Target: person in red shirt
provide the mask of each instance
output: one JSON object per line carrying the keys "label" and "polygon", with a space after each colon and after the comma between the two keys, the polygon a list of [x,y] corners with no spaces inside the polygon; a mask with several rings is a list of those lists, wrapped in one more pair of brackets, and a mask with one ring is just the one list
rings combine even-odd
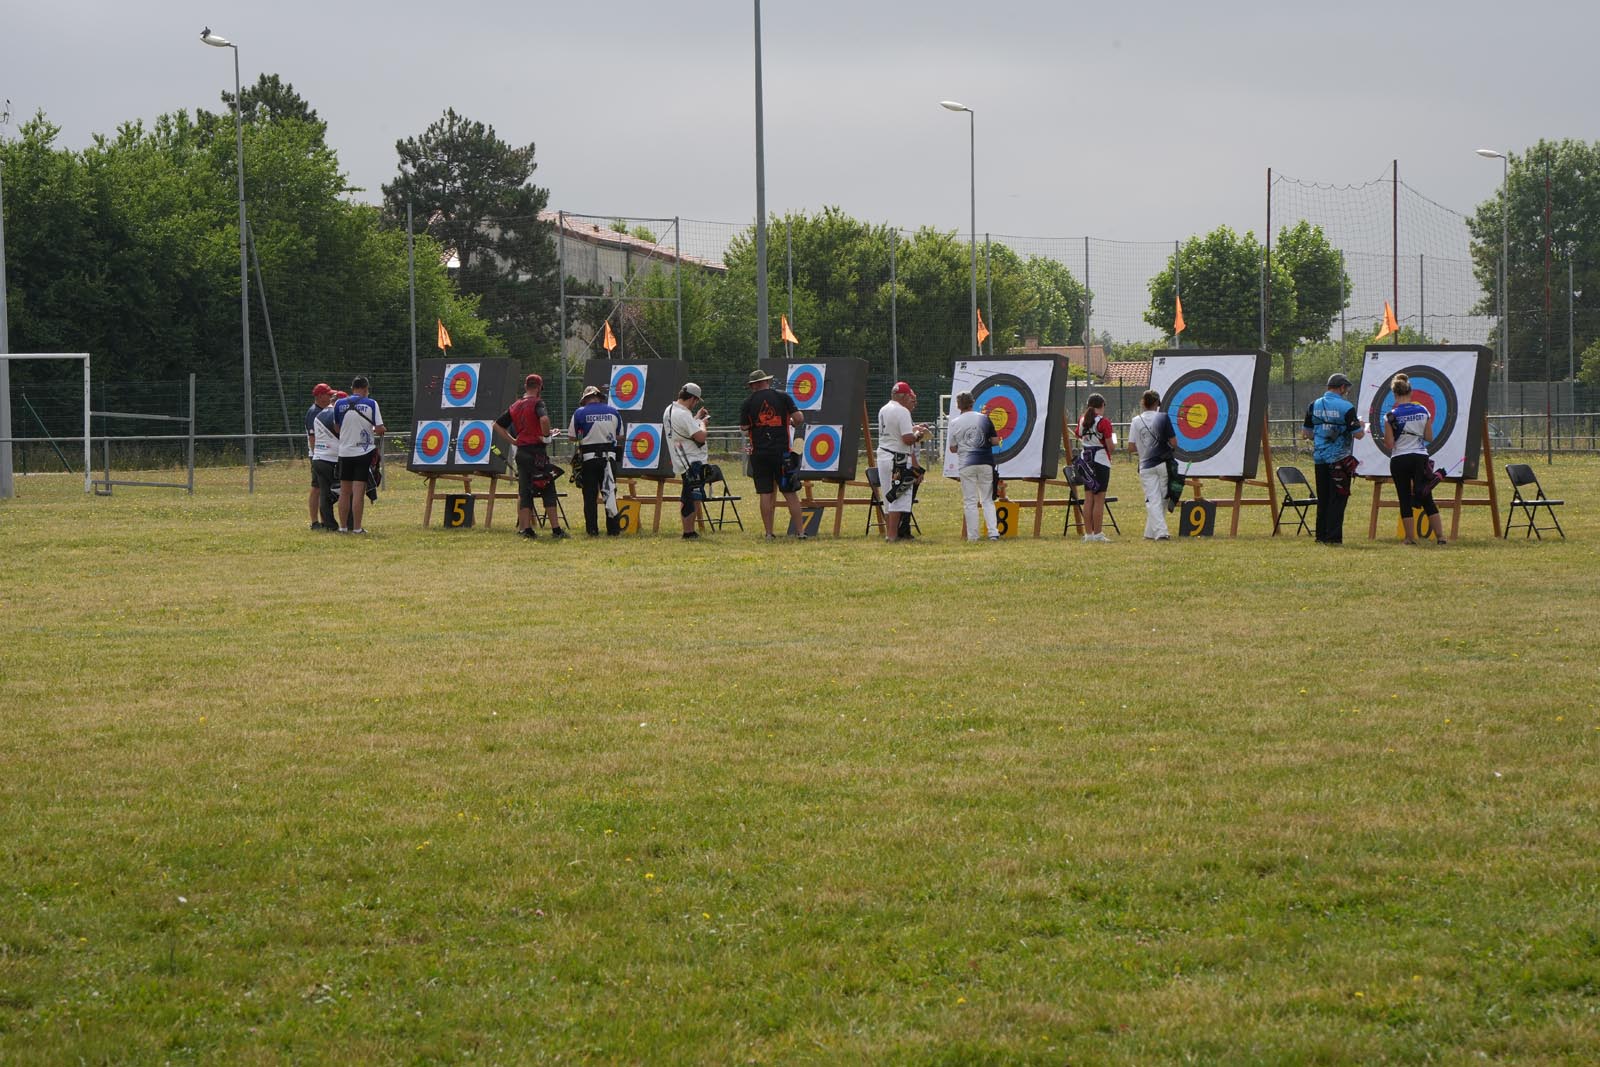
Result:
{"label": "person in red shirt", "polygon": [[518,535],[530,539],[537,538],[533,514],[533,504],[536,492],[542,499],[553,538],[562,539],[568,536],[560,524],[556,468],[552,467],[546,446],[553,433],[546,403],[542,398],[542,376],[530,373],[526,378],[524,396],[513,403],[496,421],[500,434],[515,445],[519,484]]}

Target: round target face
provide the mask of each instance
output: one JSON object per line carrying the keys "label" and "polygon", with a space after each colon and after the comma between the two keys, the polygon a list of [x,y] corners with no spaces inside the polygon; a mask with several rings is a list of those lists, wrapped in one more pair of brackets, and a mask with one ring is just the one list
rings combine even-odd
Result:
{"label": "round target face", "polygon": [[993,459],[998,466],[1019,453],[1027,444],[1038,421],[1036,401],[1031,389],[1019,377],[1003,373],[990,376],[977,383],[972,389],[975,407],[989,416],[996,428],[1001,443],[994,449]]}
{"label": "round target face", "polygon": [[661,428],[654,424],[638,424],[628,428],[624,450],[624,462],[627,467],[635,469],[654,469],[659,462],[661,449]]}
{"label": "round target face", "polygon": [[447,407],[470,407],[475,404],[478,387],[478,374],[476,365],[466,364],[459,364],[448,367],[445,378],[444,401]]}
{"label": "round target face", "polygon": [[1217,455],[1227,446],[1239,426],[1240,416],[1237,394],[1227,378],[1213,370],[1201,369],[1180,376],[1167,390],[1164,405],[1174,430],[1177,458],[1189,462],[1199,462]]}
{"label": "round target face", "polygon": [[621,366],[614,369],[611,379],[609,394],[611,405],[620,410],[636,410],[642,406],[645,389],[645,374],[642,368],[635,366]]}
{"label": "round target face", "polygon": [[[1434,455],[1453,432],[1458,410],[1457,394],[1447,376],[1435,368],[1423,365],[1414,365],[1397,372],[1408,375],[1412,389],[1410,400],[1421,405],[1429,412],[1431,438],[1428,444],[1428,455]],[[1384,443],[1383,425],[1388,413],[1396,405],[1391,386],[1386,382],[1375,395],[1368,412],[1374,444],[1387,456],[1390,452]]]}
{"label": "round target face", "polygon": [[834,426],[818,426],[809,431],[806,438],[803,458],[805,470],[825,472],[837,471],[842,443],[840,429]]}
{"label": "round target face", "polygon": [[447,461],[450,440],[450,433],[448,424],[436,421],[420,423],[415,438],[415,459],[418,464],[441,464]]}
{"label": "round target face", "polygon": [[790,367],[786,389],[800,410],[813,410],[819,407],[822,399],[824,378],[822,368],[811,364],[803,364]]}
{"label": "round target face", "polygon": [[461,462],[467,464],[487,463],[490,457],[491,433],[486,424],[474,422],[463,427],[457,445],[458,456]]}

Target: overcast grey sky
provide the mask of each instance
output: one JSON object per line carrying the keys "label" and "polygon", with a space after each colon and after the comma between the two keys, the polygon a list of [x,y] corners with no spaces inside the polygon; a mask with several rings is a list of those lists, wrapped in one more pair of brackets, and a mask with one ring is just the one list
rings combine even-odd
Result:
{"label": "overcast grey sky", "polygon": [[[1593,45],[1600,33],[1600,6],[1575,0],[1274,3],[1240,1],[1123,3],[769,0],[763,5],[769,208],[775,212],[834,204],[868,220],[967,229],[967,118],[938,108],[949,97],[976,109],[980,232],[1165,241],[1225,224],[1262,230],[1264,169],[1331,182],[1365,182],[1399,156],[1403,180],[1463,212],[1496,191],[1501,167],[1472,155],[1479,144],[1519,150],[1542,136],[1596,138]],[[368,200],[394,171],[394,140],[421,131],[448,106],[493,125],[505,140],[537,143],[538,182],[551,190],[551,205],[581,212],[746,221],[754,216],[751,2],[618,0],[607,3],[316,3],[294,0],[249,5],[127,0],[17,1],[0,13],[0,97],[12,100],[12,126],[41,108],[63,128],[63,143],[78,147],[122,121],[182,108],[219,108],[218,90],[231,87],[230,54],[197,43],[203,24],[239,43],[244,81],[279,72],[319,110],[350,179]]]}

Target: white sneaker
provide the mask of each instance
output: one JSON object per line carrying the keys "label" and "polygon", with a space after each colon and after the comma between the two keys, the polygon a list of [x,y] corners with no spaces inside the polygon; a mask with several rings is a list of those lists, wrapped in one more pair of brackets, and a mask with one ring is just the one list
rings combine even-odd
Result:
{"label": "white sneaker", "polygon": [[1097,542],[1104,543],[1108,543],[1109,539],[1103,532],[1093,535],[1093,539]]}

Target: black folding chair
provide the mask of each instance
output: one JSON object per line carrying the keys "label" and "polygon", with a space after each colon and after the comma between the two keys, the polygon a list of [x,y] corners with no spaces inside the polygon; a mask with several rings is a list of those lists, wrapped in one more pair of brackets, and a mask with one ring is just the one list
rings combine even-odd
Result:
{"label": "black folding chair", "polygon": [[[1517,528],[1526,528],[1525,538],[1532,537],[1542,540],[1541,531],[1555,530],[1564,540],[1565,536],[1556,516],[1555,507],[1563,505],[1564,500],[1547,497],[1532,467],[1526,464],[1508,464],[1505,469],[1513,494],[1509,502],[1502,536],[1508,539],[1512,528],[1512,515],[1519,511],[1525,515],[1527,523],[1518,523]],[[1536,521],[1539,507],[1546,509],[1552,521],[1553,526],[1539,527]],[[1523,488],[1533,486],[1533,495],[1524,494]]]}
{"label": "black folding chair", "polygon": [[[1080,493],[1083,483],[1073,466],[1069,463],[1066,469],[1066,477],[1069,487],[1069,500],[1063,528],[1063,536],[1067,536],[1075,526],[1082,534],[1082,508],[1085,502]],[[1104,518],[1112,524],[1114,530],[1120,535],[1120,529],[1111,506],[1119,499],[1115,496],[1107,495],[1104,499]]]}
{"label": "black folding chair", "polygon": [[[1282,466],[1277,469],[1277,477],[1283,492],[1283,499],[1279,507],[1275,523],[1274,537],[1281,528],[1283,512],[1291,507],[1297,511],[1298,525],[1294,532],[1296,536],[1303,532],[1313,532],[1307,521],[1309,510],[1319,504],[1313,487],[1298,468],[1293,466]],[[1296,496],[1297,491],[1303,495]]]}
{"label": "black folding chair", "polygon": [[[883,510],[883,500],[880,493],[881,483],[879,471],[876,465],[869,465],[866,469],[868,483],[871,490],[871,499],[868,510],[868,515],[863,535],[871,535],[875,530],[881,533],[885,531],[885,522]],[[905,513],[910,520],[910,528],[913,534],[920,535],[921,531],[913,513]]]}
{"label": "black folding chair", "polygon": [[[732,512],[731,518],[742,532],[743,526],[736,504],[742,497],[733,494],[721,467],[715,464],[705,464],[702,469],[702,512],[705,525],[720,531],[729,519],[728,512]],[[717,506],[716,515],[712,514],[712,504]]]}

